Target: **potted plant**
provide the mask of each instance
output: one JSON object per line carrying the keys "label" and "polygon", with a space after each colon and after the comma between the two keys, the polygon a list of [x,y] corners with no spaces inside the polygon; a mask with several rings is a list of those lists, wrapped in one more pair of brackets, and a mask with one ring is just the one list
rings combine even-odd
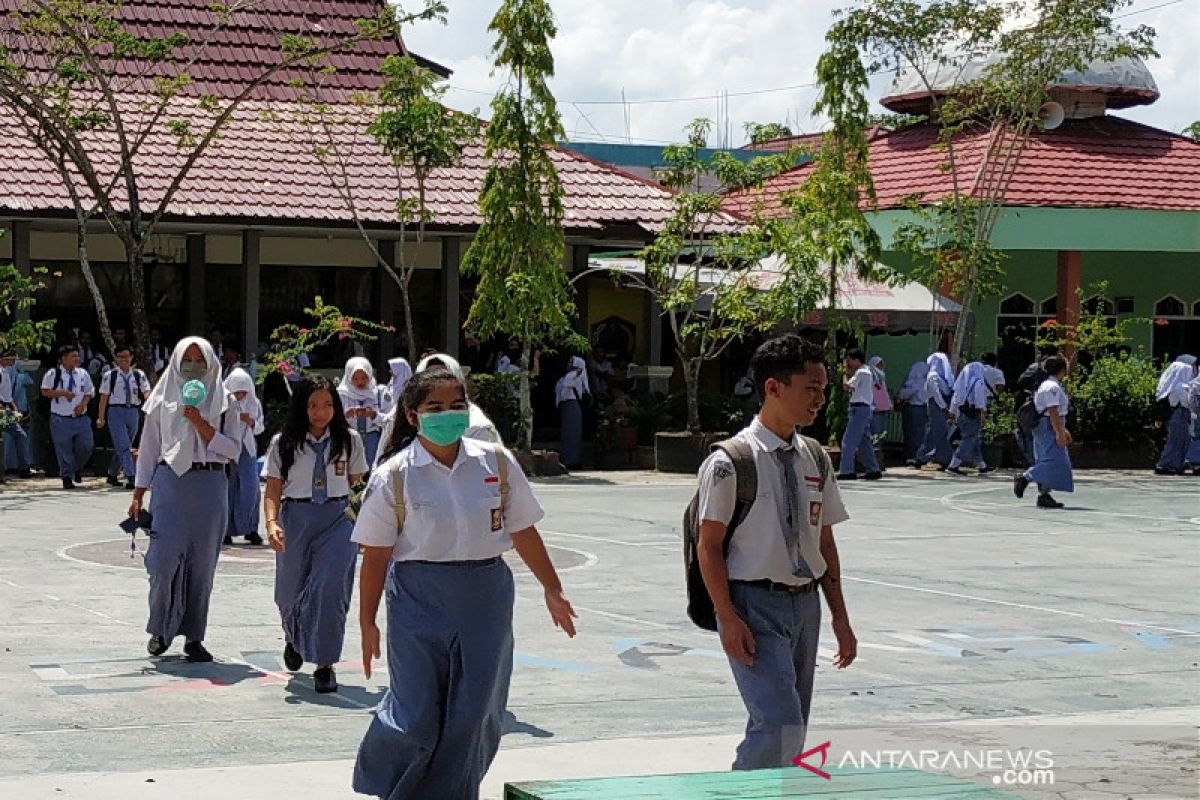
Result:
{"label": "potted plant", "polygon": [[1001,391],[989,400],[982,429],[983,455],[984,460],[990,467],[999,467],[1010,461],[1008,456],[1011,449],[1015,447],[1014,432],[1016,428],[1016,396],[1009,392]]}

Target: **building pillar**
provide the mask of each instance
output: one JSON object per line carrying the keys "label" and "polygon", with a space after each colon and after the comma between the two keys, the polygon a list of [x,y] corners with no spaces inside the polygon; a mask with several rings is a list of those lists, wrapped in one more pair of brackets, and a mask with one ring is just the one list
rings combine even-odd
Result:
{"label": "building pillar", "polygon": [[206,296],[205,268],[206,262],[206,237],[202,234],[187,234],[186,239],[186,288],[185,295],[187,332],[200,336],[205,336]]}
{"label": "building pillar", "polygon": [[242,234],[242,254],[241,258],[242,274],[241,290],[242,308],[242,322],[240,334],[240,341],[243,357],[253,363],[258,360],[259,324],[259,312],[261,288],[261,240],[262,232],[258,230],[244,230]]}
{"label": "building pillar", "polygon": [[1074,326],[1079,322],[1080,316],[1081,252],[1076,250],[1060,250],[1057,255],[1057,321],[1060,326]]}
{"label": "building pillar", "polygon": [[[11,223],[12,249],[13,265],[21,275],[27,277],[31,276],[31,229],[29,221],[21,220],[15,220]],[[18,308],[15,312],[15,320],[20,321],[28,321],[30,317],[30,308]]]}
{"label": "building pillar", "polygon": [[572,246],[571,258],[572,264],[570,279],[580,278],[574,283],[575,293],[576,317],[573,321],[576,332],[590,342],[590,319],[589,308],[590,282],[587,277],[578,277],[587,272],[590,250],[589,246],[577,244]]}
{"label": "building pillar", "polygon": [[662,332],[663,324],[661,307],[656,296],[652,293],[647,292],[646,313],[647,337],[647,366],[658,366],[662,364],[663,339]]}
{"label": "building pillar", "polygon": [[[380,266],[375,271],[374,287],[377,300],[378,319],[382,324],[399,329],[403,322],[398,311],[398,287],[390,274]],[[377,363],[382,364],[395,355],[397,334],[389,329],[380,332],[377,344],[379,351]],[[381,257],[388,266],[394,269],[396,264],[396,250],[398,243],[394,240],[376,240],[376,246]],[[407,357],[407,348],[404,354]]]}
{"label": "building pillar", "polygon": [[461,238],[456,237],[446,237],[441,240],[441,271],[440,294],[442,351],[455,358],[459,358],[460,326],[460,293]]}

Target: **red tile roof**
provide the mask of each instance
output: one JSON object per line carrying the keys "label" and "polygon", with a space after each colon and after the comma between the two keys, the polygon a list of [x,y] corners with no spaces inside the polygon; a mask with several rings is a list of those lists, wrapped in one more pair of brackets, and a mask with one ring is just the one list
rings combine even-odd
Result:
{"label": "red tile roof", "polygon": [[[1031,139],[1006,194],[1006,205],[1082,208],[1120,208],[1200,211],[1200,144],[1185,137],[1113,116],[1067,121],[1056,130],[1037,132]],[[915,195],[930,201],[951,192],[951,175],[942,168],[946,153],[936,146],[938,130],[932,125],[920,125],[889,133],[878,132],[870,143],[870,163],[880,210],[901,207],[905,198]],[[766,183],[762,189],[731,194],[723,206],[726,211],[746,217],[758,209],[769,215],[783,214],[782,196],[802,185],[812,165],[802,165]],[[976,177],[987,142],[986,131],[963,137],[957,146],[960,186],[970,186]]]}

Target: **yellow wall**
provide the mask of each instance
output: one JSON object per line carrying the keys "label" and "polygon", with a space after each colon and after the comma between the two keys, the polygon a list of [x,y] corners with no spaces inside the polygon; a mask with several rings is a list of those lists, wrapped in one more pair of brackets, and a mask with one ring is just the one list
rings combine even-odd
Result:
{"label": "yellow wall", "polygon": [[648,339],[645,327],[645,318],[648,298],[645,292],[639,290],[615,287],[610,280],[599,278],[589,278],[588,283],[588,329],[589,335],[594,325],[611,316],[617,316],[632,324],[635,330],[634,354],[637,361],[644,364],[647,358]]}

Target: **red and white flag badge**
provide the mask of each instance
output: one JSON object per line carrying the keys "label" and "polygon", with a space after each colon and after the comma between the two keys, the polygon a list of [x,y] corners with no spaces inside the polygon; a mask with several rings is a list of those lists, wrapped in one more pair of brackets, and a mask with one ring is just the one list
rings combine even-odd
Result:
{"label": "red and white flag badge", "polygon": [[487,476],[484,480],[485,485],[494,485],[499,483],[499,476]]}
{"label": "red and white flag badge", "polygon": [[820,480],[819,476],[813,476],[805,475],[804,479],[807,484],[814,487],[819,486]]}

